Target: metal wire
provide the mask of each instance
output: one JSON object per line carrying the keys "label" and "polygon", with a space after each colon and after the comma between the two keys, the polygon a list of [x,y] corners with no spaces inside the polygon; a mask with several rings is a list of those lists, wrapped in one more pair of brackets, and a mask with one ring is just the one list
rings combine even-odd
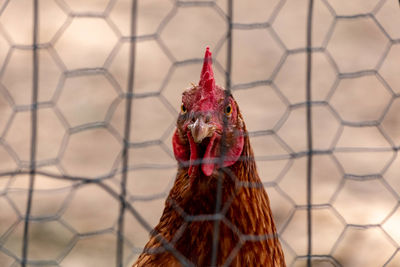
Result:
{"label": "metal wire", "polygon": [[312,254],[312,166],[313,148],[312,121],[312,93],[311,89],[312,69],[312,28],[313,8],[314,2],[313,0],[309,0],[308,12],[307,19],[307,42],[306,46],[307,50],[306,73],[307,73],[306,82],[306,86],[307,116],[307,146],[308,150],[307,165],[307,239],[307,266],[310,267],[312,266],[311,256]]}
{"label": "metal wire", "polygon": [[[124,216],[126,205],[126,186],[128,173],[129,151],[131,121],[132,107],[133,98],[128,97],[126,104],[125,122],[124,141],[124,146],[122,154],[123,160],[123,169],[121,185],[121,194],[120,198],[122,198],[120,212],[118,220],[118,231],[117,254],[117,266],[123,266],[123,245],[124,223]],[[136,47],[135,43],[132,39],[130,42],[130,53],[129,68],[128,91],[128,95],[130,96],[133,94],[135,66],[135,61]],[[130,31],[130,36],[136,36],[137,14],[137,1],[132,1],[132,9]]]}
{"label": "metal wire", "polygon": [[32,92],[33,90],[32,99],[31,124],[31,132],[30,165],[30,178],[27,205],[24,223],[23,243],[22,252],[22,262],[21,266],[24,267],[26,266],[28,255],[28,248],[29,242],[28,238],[29,232],[29,227],[32,205],[32,201],[35,181],[36,163],[37,137],[37,112],[38,92],[39,88],[38,83],[39,68],[38,53],[37,42],[38,44],[38,24],[39,16],[38,12],[39,8],[38,6],[39,4],[37,0],[34,1],[33,16],[33,61],[33,73]]}
{"label": "metal wire", "polygon": [[[382,125],[399,97],[398,91],[381,75],[381,69],[393,47],[400,44],[400,39],[393,37],[376,17],[384,5],[393,0],[379,0],[370,11],[347,15],[341,14],[328,0],[308,1],[308,8],[305,43],[304,47],[292,48],[284,41],[275,26],[289,0],[279,0],[267,20],[251,23],[235,22],[233,15],[236,2],[228,0],[226,6],[217,1],[193,1],[171,0],[172,8],[161,20],[153,34],[137,34],[137,21],[141,11],[137,0],[130,1],[130,28],[127,34],[111,18],[111,13],[119,1],[109,0],[102,11],[76,11],[67,0],[51,1],[68,17],[48,41],[44,42],[39,39],[41,25],[39,21],[41,8],[47,2],[32,0],[32,44],[22,44],[15,41],[1,21],[12,0],[0,2],[0,36],[11,46],[0,65],[0,95],[12,109],[7,121],[0,129],[0,145],[17,166],[0,172],[0,181],[6,184],[0,194],[0,200],[4,200],[18,218],[2,231],[0,227],[0,265],[2,253],[12,260],[7,266],[61,266],[83,238],[111,235],[116,236],[116,242],[107,246],[115,248],[115,262],[118,267],[127,266],[143,249],[129,239],[125,230],[128,215],[133,216],[148,233],[153,227],[133,204],[137,201],[148,201],[166,198],[167,192],[138,196],[128,191],[128,183],[134,183],[131,175],[143,170],[172,170],[176,168],[175,164],[156,162],[130,165],[131,149],[158,147],[173,158],[170,150],[165,144],[174,128],[174,121],[160,137],[140,142],[131,140],[132,132],[139,130],[131,125],[134,109],[134,100],[141,99],[157,98],[167,111],[176,116],[176,110],[163,93],[176,69],[202,62],[201,53],[195,58],[178,59],[161,35],[181,11],[190,8],[210,8],[226,25],[226,30],[216,43],[214,55],[226,54],[225,66],[218,61],[214,61],[214,68],[224,74],[226,89],[234,93],[253,89],[259,86],[269,86],[286,108],[277,123],[269,129],[250,132],[250,138],[270,137],[284,149],[284,153],[256,157],[257,162],[275,162],[286,160],[286,164],[273,180],[263,184],[268,189],[274,189],[283,201],[291,204],[290,213],[279,227],[279,237],[287,255],[288,266],[294,266],[301,262],[306,262],[307,266],[319,266],[320,261],[335,266],[348,266],[346,261],[338,256],[337,252],[350,231],[376,229],[382,232],[385,239],[393,248],[389,256],[381,256],[385,266],[396,264],[400,249],[398,241],[382,226],[394,217],[400,206],[399,192],[386,177],[388,171],[395,163],[400,146]],[[346,21],[356,21],[362,19],[369,19],[388,41],[375,66],[355,71],[343,71],[328,46],[332,46],[332,39],[339,23]],[[102,66],[95,67],[85,66],[71,69],[54,46],[71,26],[75,20],[80,18],[102,20],[118,39]],[[72,125],[58,105],[58,100],[65,90],[66,79],[73,77],[89,77],[100,74],[110,83],[117,96],[109,104],[104,120]],[[97,176],[73,175],[61,164],[73,135],[95,129],[107,131],[119,144],[122,150],[112,160],[112,170]],[[233,58],[239,47],[235,46],[234,31],[265,30],[283,53],[270,74],[262,79],[239,83],[232,79]],[[343,118],[340,110],[332,104],[341,82],[372,76],[376,78],[387,91],[389,97],[381,116],[375,120],[351,121]],[[350,224],[336,205],[348,182],[364,182],[377,181],[396,202],[395,206],[391,207],[381,223]],[[75,194],[85,189],[88,185],[92,185],[115,200],[119,206],[116,224],[93,232],[81,232],[63,216]],[[151,92],[138,92],[135,87],[139,43],[148,40],[155,42],[171,65],[159,88]],[[33,224],[43,224],[55,222],[72,233],[72,237],[56,257],[49,259],[32,259],[29,252],[35,247],[35,239],[31,237],[30,230]],[[30,103],[18,104],[5,84],[10,63],[17,51],[32,51],[32,98]],[[176,209],[184,217],[186,222],[209,220],[215,223],[211,265],[215,266],[217,262],[218,231],[222,222],[240,236],[241,241],[230,254],[224,266],[229,266],[243,243],[249,240],[264,240],[272,236],[250,236],[242,234],[224,216],[230,203],[221,203],[221,184],[214,214],[206,215],[188,215],[176,205]],[[38,112],[51,108],[65,131],[58,153],[52,158],[38,161],[37,154],[40,146],[37,135],[40,128]],[[290,56],[306,54],[305,89],[305,101],[290,101],[276,80]],[[333,162],[341,177],[339,184],[326,203],[314,203],[312,197],[317,186],[311,175],[317,167],[316,156],[326,156]],[[316,212],[327,209],[344,226],[328,253],[320,255],[313,252],[316,246],[313,242],[316,234],[312,231],[319,226],[313,220]],[[359,174],[346,170],[342,161],[338,159],[337,153],[357,153],[366,155],[372,153],[393,153],[378,172]],[[312,61],[318,53],[324,55],[335,76],[332,86],[324,99],[313,100],[312,82],[314,78]],[[376,128],[380,135],[391,146],[342,147],[338,145],[346,127],[354,129]],[[291,115],[301,109],[306,109],[305,134],[307,146],[305,150],[294,149],[281,135],[281,130]],[[6,137],[19,114],[26,111],[30,112],[29,146],[29,158],[22,158]],[[62,73],[51,99],[44,101],[40,99],[41,51],[46,51]],[[339,125],[328,148],[319,149],[314,145],[315,115],[319,107],[327,110]],[[297,160],[307,159],[305,180],[306,202],[299,203],[281,184]],[[35,206],[37,195],[53,193],[68,195],[58,211],[42,216],[32,216],[32,210]],[[298,214],[304,211],[306,215],[302,236],[306,238],[305,253],[297,253],[295,245],[281,235],[288,230]],[[315,4],[322,5],[334,19],[320,45],[312,42],[315,23]],[[111,67],[117,55],[127,43],[129,51],[126,86],[120,83],[112,72]],[[153,253],[169,251],[185,266],[194,265],[173,247],[177,236],[172,242],[159,238],[164,249]],[[72,182],[66,187],[55,189],[36,189],[36,184],[41,178]],[[20,242],[20,255],[10,248],[11,236],[16,233],[19,223],[23,223],[23,232]],[[116,109],[125,101],[122,133],[111,122]],[[21,210],[10,195],[23,192],[27,194],[25,212]],[[29,181],[26,189],[11,189],[12,182],[27,176]],[[259,185],[244,183],[240,186],[255,187]],[[42,167],[55,167],[58,173]]]}

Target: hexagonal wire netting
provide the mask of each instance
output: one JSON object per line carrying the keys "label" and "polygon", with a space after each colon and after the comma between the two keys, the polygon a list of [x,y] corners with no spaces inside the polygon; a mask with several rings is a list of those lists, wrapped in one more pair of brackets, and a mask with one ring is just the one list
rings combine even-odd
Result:
{"label": "hexagonal wire netting", "polygon": [[400,266],[400,196],[400,159],[397,155],[400,137],[399,101],[400,83],[400,12],[397,0],[333,1],[329,0],[211,1],[100,0],[94,1],[62,0],[1,0],[0,8],[0,266],[131,266],[148,239],[148,232],[158,221],[177,168],[170,145],[181,93],[190,83],[198,81],[205,45],[211,45],[217,82],[232,91],[241,108],[250,133],[260,175],[269,195],[288,266]]}

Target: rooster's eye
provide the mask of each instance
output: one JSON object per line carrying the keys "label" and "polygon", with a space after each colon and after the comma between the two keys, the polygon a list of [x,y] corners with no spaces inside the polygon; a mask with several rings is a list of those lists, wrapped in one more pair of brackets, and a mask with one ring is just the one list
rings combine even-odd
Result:
{"label": "rooster's eye", "polygon": [[187,112],[187,109],[183,103],[181,106],[181,113],[184,114]]}
{"label": "rooster's eye", "polygon": [[230,116],[232,112],[232,108],[230,104],[226,106],[224,111],[226,116]]}

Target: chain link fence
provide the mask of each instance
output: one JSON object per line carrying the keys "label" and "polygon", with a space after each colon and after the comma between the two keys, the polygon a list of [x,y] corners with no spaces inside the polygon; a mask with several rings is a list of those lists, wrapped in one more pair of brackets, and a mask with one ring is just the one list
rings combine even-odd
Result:
{"label": "chain link fence", "polygon": [[176,164],[171,148],[171,140],[183,90],[199,79],[204,49],[209,44],[214,56],[214,69],[217,83],[231,90],[241,109],[250,134],[259,172],[269,196],[288,266],[400,266],[400,159],[398,155],[400,135],[400,77],[398,67],[400,60],[400,4],[394,0],[367,0],[341,1],[321,0],[217,1],[151,0],[0,0],[0,266],[130,266],[141,252],[148,239],[148,233],[158,221],[176,173]]}

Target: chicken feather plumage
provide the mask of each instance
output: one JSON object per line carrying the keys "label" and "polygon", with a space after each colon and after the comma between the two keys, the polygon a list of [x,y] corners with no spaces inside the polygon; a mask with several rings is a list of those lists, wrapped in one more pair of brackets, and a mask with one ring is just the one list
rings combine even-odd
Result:
{"label": "chicken feather plumage", "polygon": [[[275,226],[267,194],[258,175],[253,153],[244,121],[237,104],[232,95],[215,83],[212,67],[211,53],[207,47],[199,84],[184,91],[182,98],[182,105],[173,139],[174,154],[178,162],[178,170],[174,184],[165,203],[165,208],[158,224],[152,232],[151,236],[142,253],[133,266],[182,266],[182,260],[189,262],[196,266],[211,266],[214,226],[215,219],[220,219],[217,253],[217,266],[285,266],[284,257]],[[221,195],[222,205],[219,213],[215,215],[219,180],[222,184]]]}

